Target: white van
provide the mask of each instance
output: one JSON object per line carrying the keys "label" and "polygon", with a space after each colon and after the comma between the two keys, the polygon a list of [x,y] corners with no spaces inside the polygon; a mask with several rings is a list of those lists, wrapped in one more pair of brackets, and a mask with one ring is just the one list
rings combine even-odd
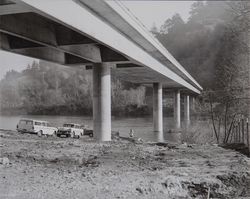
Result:
{"label": "white van", "polygon": [[35,133],[39,135],[56,135],[58,130],[57,128],[53,127],[51,127],[47,121],[43,121],[28,119],[20,119],[20,120],[17,126],[17,131],[19,132],[26,133],[24,132],[31,133]]}

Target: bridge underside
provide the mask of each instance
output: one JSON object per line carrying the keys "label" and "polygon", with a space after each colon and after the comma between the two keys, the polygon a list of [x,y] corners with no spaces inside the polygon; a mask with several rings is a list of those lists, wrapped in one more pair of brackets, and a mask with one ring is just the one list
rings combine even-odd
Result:
{"label": "bridge underside", "polygon": [[[84,0],[67,0],[58,2],[54,0],[24,0],[20,1],[16,0],[0,0],[0,49],[10,52],[48,61],[72,67],[82,66],[86,66],[86,69],[93,69],[94,99],[94,131],[100,131],[100,140],[110,140],[111,117],[110,96],[110,76],[111,72],[123,80],[143,84],[155,84],[156,93],[162,93],[161,88],[178,89],[186,90],[192,93],[200,93],[200,87],[191,77],[186,71],[181,68],[174,65],[175,61],[171,58],[161,57],[158,51],[150,43],[146,46],[145,38],[138,36],[138,32],[131,26],[129,31],[135,30],[134,38],[122,33],[117,24],[127,22],[118,17],[122,17],[116,13],[102,1],[94,0],[90,1]],[[155,112],[157,112],[157,118],[162,119],[162,107],[157,103]],[[162,102],[157,99],[163,95],[155,94],[156,102]],[[117,19],[112,22],[113,14],[117,15]],[[64,13],[74,13],[73,16],[68,16]],[[97,5],[102,5],[103,10]],[[109,13],[113,13],[109,17]],[[99,15],[103,14],[103,18]],[[142,44],[138,43],[140,40]]]}
{"label": "bridge underside", "polygon": [[116,76],[126,81],[137,83],[145,83],[162,82],[163,86],[168,88],[171,87],[184,87],[180,84],[159,73],[154,70],[134,61],[132,61],[124,55],[108,47],[74,31],[46,19],[42,16],[29,12],[27,13],[22,13],[7,15],[1,15],[0,32],[0,46],[2,50],[22,55],[73,67],[81,66],[85,65],[88,70],[95,63],[110,63],[113,67],[113,71]]}

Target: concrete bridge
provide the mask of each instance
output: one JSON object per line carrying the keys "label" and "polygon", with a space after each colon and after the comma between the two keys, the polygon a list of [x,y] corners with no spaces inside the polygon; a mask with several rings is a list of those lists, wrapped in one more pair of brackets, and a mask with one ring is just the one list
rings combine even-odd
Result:
{"label": "concrete bridge", "polygon": [[175,103],[174,108],[176,128],[181,128],[181,112],[180,95],[184,94],[185,104],[184,109],[186,126],[190,123],[189,96],[193,94],[200,94],[202,88],[192,77],[164,47],[134,18],[128,10],[121,5],[119,1],[115,1],[111,7],[110,3],[102,0],[0,0],[0,49],[14,53],[74,67],[78,65],[85,65],[87,69],[93,69],[93,112],[94,134],[97,139],[101,141],[107,141],[111,140],[111,71],[117,76],[124,80],[142,84],[153,85],[153,105],[154,131],[163,132],[162,89],[165,88],[172,90],[175,97]]}

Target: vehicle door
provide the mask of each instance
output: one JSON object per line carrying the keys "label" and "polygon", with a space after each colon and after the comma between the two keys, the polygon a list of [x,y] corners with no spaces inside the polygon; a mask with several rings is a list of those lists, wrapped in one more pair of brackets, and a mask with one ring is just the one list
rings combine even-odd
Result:
{"label": "vehicle door", "polygon": [[37,121],[34,121],[34,131],[36,132],[40,132],[41,130],[44,134],[44,129],[41,122]]}
{"label": "vehicle door", "polygon": [[52,127],[51,128],[47,122],[44,122],[42,123],[43,125],[44,130],[45,128],[46,134],[51,135],[52,135],[54,131]]}
{"label": "vehicle door", "polygon": [[46,126],[50,135],[52,135],[57,132],[57,129],[54,127],[49,124],[51,123],[46,123]]}

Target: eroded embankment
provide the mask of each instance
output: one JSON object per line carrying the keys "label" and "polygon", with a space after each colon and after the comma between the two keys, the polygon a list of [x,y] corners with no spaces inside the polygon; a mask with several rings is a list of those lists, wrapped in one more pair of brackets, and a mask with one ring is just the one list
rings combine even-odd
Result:
{"label": "eroded embankment", "polygon": [[90,138],[84,137],[79,140],[62,138],[53,138],[37,137],[36,135],[22,134],[11,131],[0,131],[1,141],[1,157],[5,157],[10,160],[1,165],[0,188],[1,198],[16,198],[20,199],[43,198],[159,198],[209,198],[227,198],[250,197],[250,160],[245,156],[237,152],[210,145],[188,145],[184,144],[180,145],[160,145],[145,143],[134,143],[119,140],[109,143],[102,144],[96,143]]}

